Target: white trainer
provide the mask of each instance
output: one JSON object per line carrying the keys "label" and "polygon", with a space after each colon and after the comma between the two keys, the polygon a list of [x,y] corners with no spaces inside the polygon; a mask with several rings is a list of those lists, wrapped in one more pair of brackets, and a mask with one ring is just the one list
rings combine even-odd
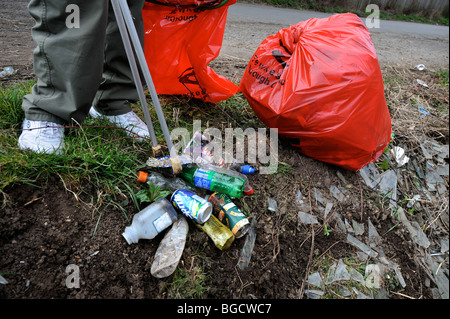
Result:
{"label": "white trainer", "polygon": [[23,131],[19,138],[18,143],[20,149],[28,149],[38,153],[45,153],[49,154],[53,153],[58,154],[62,154],[64,147],[64,128],[60,125],[52,122],[44,121],[33,121],[25,119],[23,123]]}
{"label": "white trainer", "polygon": [[150,136],[147,125],[132,111],[121,115],[111,116],[107,116],[100,113],[92,106],[89,111],[89,115],[94,118],[103,117],[107,119],[112,123],[117,126],[129,130],[127,133],[129,136],[136,137],[138,141],[142,141],[140,137],[149,138]]}

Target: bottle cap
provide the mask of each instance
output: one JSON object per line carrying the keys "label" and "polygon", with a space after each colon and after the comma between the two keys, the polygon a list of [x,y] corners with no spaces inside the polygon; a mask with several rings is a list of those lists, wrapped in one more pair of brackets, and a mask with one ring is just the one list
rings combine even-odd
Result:
{"label": "bottle cap", "polygon": [[249,185],[245,185],[244,189],[244,193],[247,195],[253,195],[254,191],[252,187]]}
{"label": "bottle cap", "polygon": [[240,172],[244,174],[251,174],[255,172],[255,168],[251,167],[253,166],[248,165],[244,165],[240,167]]}
{"label": "bottle cap", "polygon": [[139,171],[139,173],[137,181],[144,183],[147,181],[148,173],[141,171]]}

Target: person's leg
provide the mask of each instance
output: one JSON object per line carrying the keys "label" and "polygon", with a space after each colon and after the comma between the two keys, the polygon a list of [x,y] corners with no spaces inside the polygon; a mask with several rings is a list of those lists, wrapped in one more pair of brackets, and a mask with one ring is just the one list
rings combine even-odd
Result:
{"label": "person's leg", "polygon": [[[109,9],[107,30],[105,48],[105,56],[103,70],[103,79],[96,96],[89,114],[94,117],[104,116],[113,123],[118,126],[129,130],[129,135],[137,137],[138,141],[142,137],[149,137],[149,132],[147,126],[132,110],[130,104],[136,102],[139,98],[133,78],[129,62],[115,16],[112,4]],[[144,27],[142,15],[144,0],[128,0],[128,5],[134,20],[135,27],[141,42],[142,47],[144,42]]]}
{"label": "person's leg", "polygon": [[[43,152],[50,153],[62,151],[63,145],[64,129],[60,126],[74,120],[81,124],[87,115],[101,80],[104,44],[106,32],[108,5],[109,0],[31,0],[28,7],[30,15],[34,18],[36,23],[32,30],[32,36],[37,45],[34,51],[34,71],[38,82],[32,87],[32,92],[24,97],[22,105],[25,115],[23,130],[18,142],[20,149],[30,149],[36,152]],[[65,21],[71,21],[70,14],[79,12],[79,27],[69,28]]]}
{"label": "person's leg", "polygon": [[[32,30],[32,36],[37,45],[34,51],[34,70],[38,82],[33,86],[31,94],[25,95],[22,107],[28,120],[50,121],[61,125],[74,119],[81,124],[87,115],[101,81],[108,8],[109,0],[31,0],[28,7],[30,14],[37,21]],[[66,20],[71,12],[69,5],[77,5],[80,12],[80,28],[67,28]]]}
{"label": "person's leg", "polygon": [[[129,63],[115,17],[112,5],[109,9],[105,49],[105,56],[103,70],[103,79],[94,101],[93,105],[98,112],[104,115],[110,116],[121,115],[131,111],[130,103],[136,102],[139,98],[132,75]],[[142,11],[145,0],[128,0],[128,4],[135,23],[136,29],[142,44],[144,43],[144,28],[142,15]]]}

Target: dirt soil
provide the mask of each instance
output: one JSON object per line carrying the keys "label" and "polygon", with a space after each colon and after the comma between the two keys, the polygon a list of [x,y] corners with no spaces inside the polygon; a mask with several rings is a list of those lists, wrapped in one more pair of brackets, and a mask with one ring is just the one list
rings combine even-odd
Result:
{"label": "dirt soil", "polygon": [[[20,299],[25,298],[170,298],[167,293],[172,277],[160,280],[150,274],[152,259],[163,235],[131,245],[127,244],[121,234],[128,224],[119,208],[108,207],[104,210],[95,233],[98,215],[94,215],[91,207],[83,203],[89,198],[77,198],[73,192],[66,189],[59,178],[50,176],[39,181],[36,186],[23,184],[7,190],[8,204],[0,210],[0,271],[8,281],[8,285],[0,285],[0,298]],[[299,294],[310,261],[311,245],[311,227],[298,224],[297,191],[302,190],[305,202],[310,200],[310,191],[314,186],[332,201],[329,189],[332,184],[348,189],[345,201],[334,204],[335,210],[350,222],[354,219],[367,227],[368,216],[383,238],[383,247],[387,257],[398,264],[407,284],[400,294],[390,294],[388,298],[401,298],[405,297],[432,299],[433,283],[425,285],[428,277],[425,271],[414,262],[415,249],[407,233],[399,228],[388,232],[394,224],[384,211],[369,201],[361,201],[363,191],[359,175],[306,157],[282,142],[279,148],[279,160],[292,167],[290,174],[264,175],[252,175],[249,180],[255,191],[255,196],[247,196],[236,203],[241,207],[246,206],[258,222],[255,248],[248,268],[240,271],[236,266],[245,238],[237,239],[229,250],[222,252],[215,247],[205,234],[199,231],[191,224],[185,248],[179,267],[188,270],[203,266],[207,277],[206,286],[210,287],[204,298],[271,298],[275,299],[302,298]],[[0,2],[0,42],[4,44],[1,49],[0,66],[12,66],[19,71],[13,79],[33,78],[31,53],[34,47],[30,34],[33,23],[26,10],[27,0]],[[334,260],[355,255],[357,250],[347,243],[344,234],[334,231],[327,237],[323,231],[316,231],[314,237],[313,255],[317,257],[325,254]],[[217,71],[231,79],[238,78],[245,67],[247,58],[226,55],[214,62]],[[70,289],[66,287],[66,267],[73,264],[80,268],[80,288]],[[275,214],[267,209],[267,197],[277,198],[278,209]],[[138,210],[131,201],[125,208],[129,217],[133,216]],[[318,204],[312,200],[311,209],[317,213]],[[337,176],[337,171],[343,175],[346,182]],[[225,41],[232,38],[227,35]]]}

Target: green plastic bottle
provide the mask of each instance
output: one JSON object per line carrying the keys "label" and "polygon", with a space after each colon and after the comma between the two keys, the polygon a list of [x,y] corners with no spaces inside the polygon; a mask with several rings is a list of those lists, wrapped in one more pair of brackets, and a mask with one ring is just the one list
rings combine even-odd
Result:
{"label": "green plastic bottle", "polygon": [[194,186],[213,191],[226,194],[233,198],[240,198],[242,195],[246,181],[242,178],[235,176],[230,175],[212,170],[195,167],[185,167],[179,175],[186,180]]}

